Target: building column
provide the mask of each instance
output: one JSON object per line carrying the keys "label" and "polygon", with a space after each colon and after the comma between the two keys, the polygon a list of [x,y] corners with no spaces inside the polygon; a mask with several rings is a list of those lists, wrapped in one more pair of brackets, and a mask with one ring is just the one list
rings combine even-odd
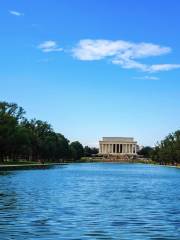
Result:
{"label": "building column", "polygon": [[105,152],[107,155],[107,144],[105,144]]}
{"label": "building column", "polygon": [[108,146],[108,155],[110,152],[110,144],[106,145]]}

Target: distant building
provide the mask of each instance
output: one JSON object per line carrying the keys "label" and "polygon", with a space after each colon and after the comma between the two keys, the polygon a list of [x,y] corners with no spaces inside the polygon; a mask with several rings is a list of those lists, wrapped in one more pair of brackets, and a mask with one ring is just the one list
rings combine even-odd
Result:
{"label": "distant building", "polygon": [[99,141],[99,154],[104,155],[136,155],[137,153],[137,143],[138,142],[134,141],[134,138],[128,137],[103,137],[101,141]]}

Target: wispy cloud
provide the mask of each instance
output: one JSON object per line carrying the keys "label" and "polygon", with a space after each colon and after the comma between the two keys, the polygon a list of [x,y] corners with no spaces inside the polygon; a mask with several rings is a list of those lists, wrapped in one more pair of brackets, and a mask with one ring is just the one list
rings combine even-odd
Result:
{"label": "wispy cloud", "polygon": [[60,48],[56,42],[57,41],[48,40],[50,41],[46,41],[38,45],[38,48],[42,50],[42,51],[47,53],[48,52],[58,52],[63,50],[64,49]]}
{"label": "wispy cloud", "polygon": [[161,71],[168,71],[174,69],[180,68],[180,64],[156,64],[150,65],[140,62],[139,59],[143,60],[142,59],[150,57],[160,56],[171,52],[171,48],[169,47],[157,45],[158,44],[139,42],[141,43],[136,43],[127,41],[119,40],[115,41],[107,40],[100,39],[100,40],[84,39],[79,41],[79,43],[72,50],[73,56],[78,59],[84,61],[88,61],[99,60],[107,58],[110,58],[111,62],[114,64],[120,65],[122,68],[129,69],[137,69],[142,71],[151,73]]}
{"label": "wispy cloud", "polygon": [[151,65],[149,69],[150,72],[165,71],[167,71],[175,69],[180,68],[180,64],[154,64],[156,65]]}
{"label": "wispy cloud", "polygon": [[159,80],[159,77],[154,76],[150,76],[146,75],[147,76],[137,77],[133,77],[133,79],[147,80]]}
{"label": "wispy cloud", "polygon": [[9,10],[9,12],[11,15],[18,16],[16,17],[24,16],[24,13],[18,12],[19,11]]}

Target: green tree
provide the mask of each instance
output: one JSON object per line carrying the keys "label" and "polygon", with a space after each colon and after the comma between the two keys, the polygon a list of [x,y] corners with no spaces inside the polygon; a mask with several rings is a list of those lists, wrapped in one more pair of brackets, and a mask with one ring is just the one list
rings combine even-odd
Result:
{"label": "green tree", "polygon": [[98,153],[98,149],[93,147],[93,148],[88,147],[90,146],[85,146],[84,149],[84,155],[85,157],[89,157]]}
{"label": "green tree", "polygon": [[85,146],[84,149],[84,156],[86,157],[90,157],[92,154],[91,148],[87,146]]}
{"label": "green tree", "polygon": [[82,156],[83,158],[84,154],[84,150],[83,147],[81,143],[77,141],[75,141],[71,143],[70,146],[70,151],[72,159],[76,160],[80,160]]}
{"label": "green tree", "polygon": [[50,124],[45,121],[38,120],[34,119],[29,120],[24,117],[25,113],[23,108],[14,103],[0,102],[0,161],[5,161],[9,160],[14,161],[22,160],[43,161],[62,161],[65,159],[71,158],[77,160],[84,156],[84,151],[86,156],[90,156],[97,153],[99,149],[87,147],[83,148],[82,144],[77,141],[73,142],[69,145],[69,140],[65,138],[62,134],[55,132]]}
{"label": "green tree", "polygon": [[16,135],[18,130],[19,130],[18,126],[21,120],[22,121],[24,118],[24,113],[25,113],[22,107],[18,107],[18,105],[13,103],[1,102],[0,103],[0,160],[2,161],[6,158],[10,158],[13,153],[13,151],[17,144],[16,140],[14,136]]}
{"label": "green tree", "polygon": [[152,154],[152,159],[162,164],[180,164],[180,130],[177,130],[177,131],[171,134],[170,134],[156,146]]}
{"label": "green tree", "polygon": [[152,156],[153,148],[149,146],[145,146],[147,147],[143,147],[138,153],[140,155],[141,155],[146,158],[150,158]]}

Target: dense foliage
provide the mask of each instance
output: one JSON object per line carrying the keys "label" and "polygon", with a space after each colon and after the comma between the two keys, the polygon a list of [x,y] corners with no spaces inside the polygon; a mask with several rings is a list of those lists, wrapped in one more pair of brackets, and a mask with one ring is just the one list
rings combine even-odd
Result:
{"label": "dense foliage", "polygon": [[175,132],[171,134],[170,134],[154,148],[154,150],[152,153],[152,159],[160,163],[161,164],[180,164],[180,130],[179,130]]}
{"label": "dense foliage", "polygon": [[20,160],[39,161],[61,161],[65,159],[70,159],[77,160],[84,156],[84,149],[82,145],[78,142],[73,142],[69,145],[69,140],[67,139],[61,134],[54,131],[51,125],[44,121],[33,119],[28,121],[25,117],[25,112],[23,108],[14,103],[0,102],[0,161],[3,162],[9,160],[16,161]]}
{"label": "dense foliage", "polygon": [[88,157],[98,154],[98,148],[92,147],[94,148],[91,148],[87,146],[85,146],[84,149],[84,156],[87,157]]}
{"label": "dense foliage", "polygon": [[150,158],[156,162],[160,164],[171,164],[173,165],[180,164],[180,130],[179,130],[175,132],[171,134],[170,134],[163,140],[159,143],[153,148],[149,147],[150,146],[144,147],[137,153],[140,155],[141,155],[146,158]]}
{"label": "dense foliage", "polygon": [[152,156],[153,148],[148,146],[143,147],[140,151],[138,151],[139,156],[140,155],[141,155],[146,158],[150,158]]}
{"label": "dense foliage", "polygon": [[77,160],[84,156],[84,150],[82,144],[77,141],[74,141],[76,142],[72,142],[70,145],[70,147],[71,157],[75,160]]}

